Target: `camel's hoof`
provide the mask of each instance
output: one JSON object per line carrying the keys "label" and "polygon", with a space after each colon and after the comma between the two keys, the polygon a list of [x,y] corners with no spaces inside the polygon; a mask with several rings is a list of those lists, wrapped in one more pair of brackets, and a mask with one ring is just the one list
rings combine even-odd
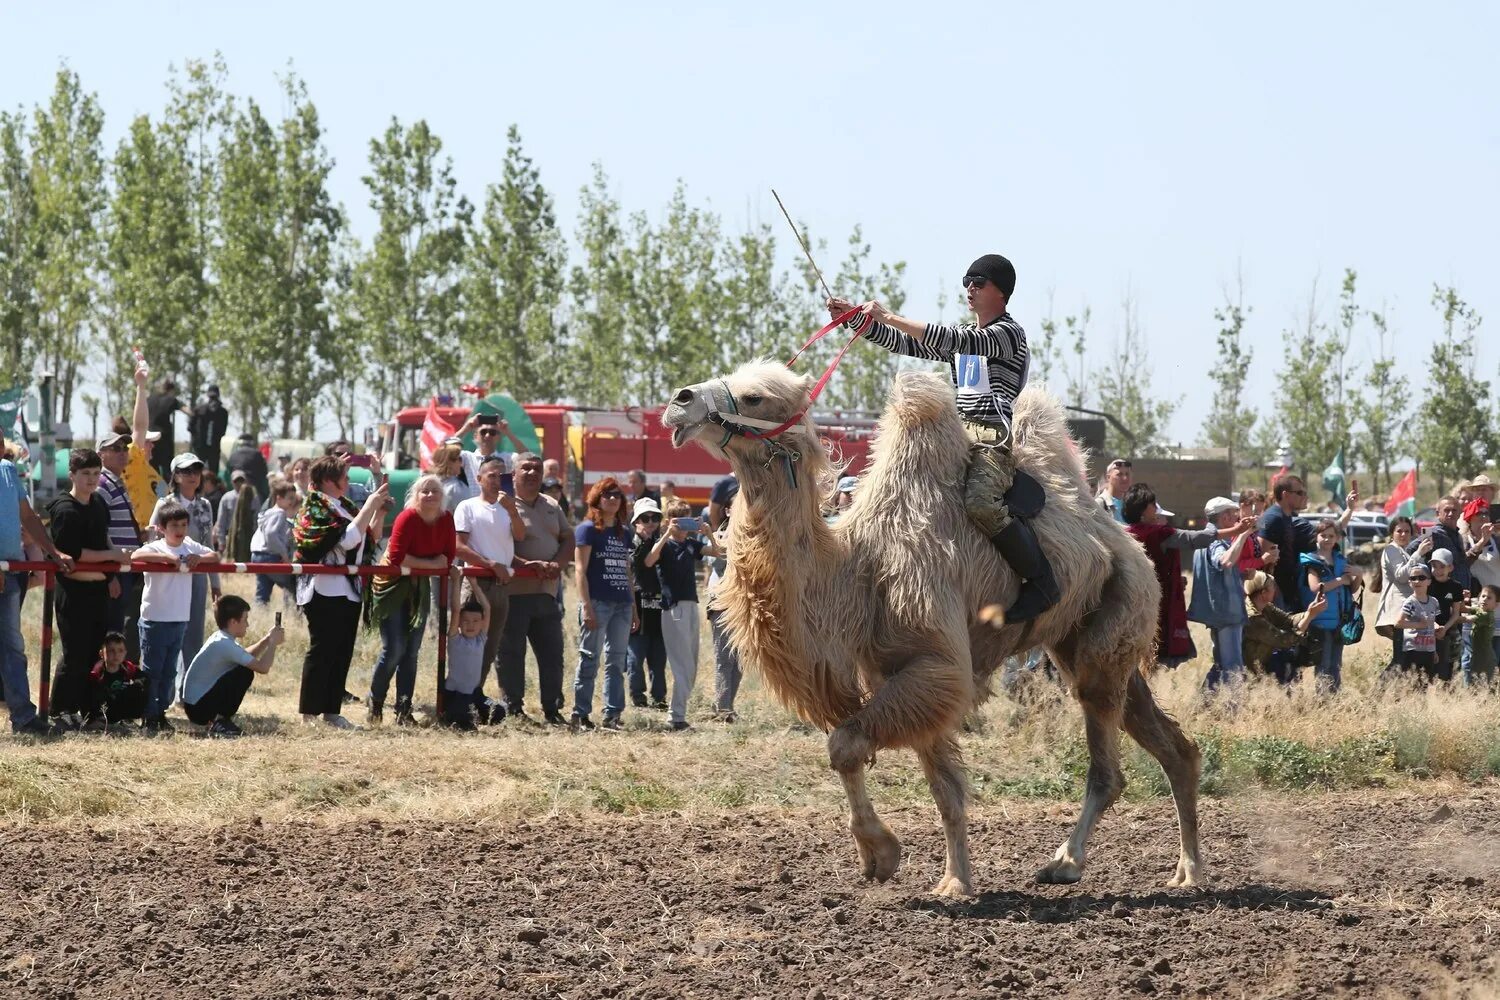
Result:
{"label": "camel's hoof", "polygon": [[1073,884],[1079,882],[1083,875],[1083,866],[1072,861],[1064,859],[1055,859],[1037,872],[1036,881],[1043,884]]}
{"label": "camel's hoof", "polygon": [[1169,887],[1184,888],[1200,888],[1206,884],[1206,878],[1200,866],[1184,860],[1179,862],[1175,873],[1168,883]]}
{"label": "camel's hoof", "polygon": [[862,874],[865,879],[884,883],[895,875],[900,865],[902,850],[901,842],[887,829],[879,833],[866,836],[855,835],[856,845],[860,857]]}
{"label": "camel's hoof", "polygon": [[836,729],[829,735],[828,746],[831,768],[837,772],[846,773],[857,771],[873,758],[875,750],[874,743],[856,727],[851,725],[845,725]]}
{"label": "camel's hoof", "polygon": [[947,875],[936,884],[932,890],[932,894],[936,896],[956,899],[961,898],[971,898],[974,894],[972,888],[968,881],[953,875]]}

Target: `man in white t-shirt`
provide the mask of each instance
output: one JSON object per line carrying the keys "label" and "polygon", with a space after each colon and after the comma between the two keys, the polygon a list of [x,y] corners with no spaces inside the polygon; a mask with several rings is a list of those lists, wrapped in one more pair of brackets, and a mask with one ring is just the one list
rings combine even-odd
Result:
{"label": "man in white t-shirt", "polygon": [[[501,490],[505,464],[499,456],[491,455],[478,466],[476,478],[482,495],[462,501],[454,510],[458,555],[467,565],[483,567],[494,573],[493,577],[466,578],[465,590],[477,588],[483,592],[491,609],[481,670],[480,684],[475,693],[476,704],[483,703],[483,686],[496,659],[508,611],[507,585],[512,574],[510,568],[515,555],[515,542],[526,538],[526,529],[518,514],[514,495]],[[460,604],[470,598],[467,592],[462,595]]]}

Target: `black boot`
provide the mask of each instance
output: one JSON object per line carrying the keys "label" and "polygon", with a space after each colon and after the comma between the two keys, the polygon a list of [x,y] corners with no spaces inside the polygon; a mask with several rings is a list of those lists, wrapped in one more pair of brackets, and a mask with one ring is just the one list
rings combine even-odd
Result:
{"label": "black boot", "polygon": [[1005,613],[1006,625],[1030,621],[1058,602],[1060,595],[1052,569],[1030,524],[1024,519],[1014,518],[1010,524],[992,537],[991,541],[1004,559],[1023,581],[1015,602]]}
{"label": "black boot", "polygon": [[416,726],[416,722],[413,711],[412,699],[398,696],[395,703],[395,721],[398,726]]}

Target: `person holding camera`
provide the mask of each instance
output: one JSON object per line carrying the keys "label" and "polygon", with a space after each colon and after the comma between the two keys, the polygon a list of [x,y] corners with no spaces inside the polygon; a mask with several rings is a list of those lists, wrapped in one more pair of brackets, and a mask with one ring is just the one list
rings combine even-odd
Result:
{"label": "person holding camera", "polygon": [[[480,466],[491,457],[498,457],[502,463],[502,491],[508,494],[514,494],[513,478],[516,454],[526,451],[524,446],[509,428],[508,421],[496,412],[480,413],[476,407],[455,434],[460,438],[471,431],[475,434],[477,448],[473,451],[463,450],[461,457],[464,471],[470,482],[478,483]],[[508,441],[512,451],[507,452],[498,450],[502,439]]]}
{"label": "person holding camera", "polygon": [[662,627],[672,679],[668,724],[674,732],[691,728],[685,719],[687,703],[696,679],[700,631],[698,614],[697,567],[703,554],[717,559],[722,551],[711,529],[699,519],[691,517],[691,508],[681,500],[668,505],[664,526],[658,540],[644,559],[644,566],[657,568],[663,597]]}
{"label": "person holding camera", "polygon": [[[356,728],[342,714],[344,687],[354,650],[365,583],[359,575],[302,575],[297,578],[297,602],[303,609],[308,622],[309,646],[303,662],[299,706],[305,723],[323,722],[339,730]],[[355,567],[370,561],[372,545],[378,541],[384,508],[389,499],[388,485],[382,482],[358,508],[349,496],[349,471],[340,455],[329,454],[313,463],[310,472],[312,489],[301,506],[293,532],[295,562]]]}

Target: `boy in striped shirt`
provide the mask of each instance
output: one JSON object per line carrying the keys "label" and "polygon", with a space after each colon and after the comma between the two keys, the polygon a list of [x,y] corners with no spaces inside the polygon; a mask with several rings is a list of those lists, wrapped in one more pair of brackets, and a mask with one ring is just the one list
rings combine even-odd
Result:
{"label": "boy in striped shirt", "polygon": [[[959,413],[971,440],[970,465],[965,487],[966,512],[1024,582],[1006,616],[1008,622],[1030,621],[1057,602],[1059,595],[1053,572],[1029,521],[1046,501],[1038,482],[1010,462],[1010,428],[1013,402],[1028,380],[1029,358],[1026,333],[1007,311],[1016,281],[1014,266],[1003,256],[989,253],[972,262],[963,279],[968,305],[978,322],[964,325],[926,324],[895,315],[877,302],[867,302],[847,324],[870,342],[898,355],[948,363]],[[832,297],[827,303],[831,315],[837,316],[855,307],[847,300]]]}

